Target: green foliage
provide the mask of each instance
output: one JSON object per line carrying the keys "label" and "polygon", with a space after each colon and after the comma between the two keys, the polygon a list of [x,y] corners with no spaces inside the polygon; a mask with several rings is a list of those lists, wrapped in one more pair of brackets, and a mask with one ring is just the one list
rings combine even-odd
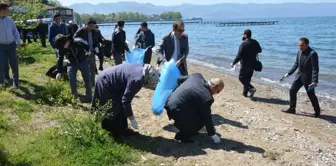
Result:
{"label": "green foliage", "polygon": [[17,21],[16,24],[19,27],[26,29],[32,29],[36,28],[38,24],[37,23],[27,24],[23,22],[26,20],[37,19],[43,10],[43,4],[39,1],[41,0],[27,0],[23,1],[18,1],[17,0],[18,4],[12,7],[18,12],[11,13],[10,16],[14,21]]}
{"label": "green foliage", "polygon": [[87,14],[82,14],[81,17],[83,21],[83,22],[87,22],[91,16],[92,17],[95,18],[98,23],[112,22],[116,22],[117,20],[136,21],[151,21],[170,20],[178,20],[182,19],[182,16],[180,12],[167,12],[163,13],[160,15],[146,15],[141,13],[135,12],[137,13],[129,12],[119,12],[117,13],[111,13],[107,15],[95,13],[91,15]]}

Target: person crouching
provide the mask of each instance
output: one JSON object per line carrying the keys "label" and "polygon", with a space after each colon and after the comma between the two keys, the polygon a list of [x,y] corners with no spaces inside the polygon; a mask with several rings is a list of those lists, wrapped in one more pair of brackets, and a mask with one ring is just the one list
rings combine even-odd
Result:
{"label": "person crouching", "polygon": [[175,135],[175,139],[184,143],[189,143],[194,142],[189,139],[193,136],[197,135],[199,130],[205,126],[207,130],[208,135],[212,137],[213,141],[216,143],[220,143],[220,137],[215,133],[215,129],[212,121],[211,112],[211,106],[214,101],[213,95],[219,93],[223,90],[224,86],[223,80],[219,78],[214,78],[208,81],[199,73],[194,73],[188,76],[183,76],[178,78],[178,86],[172,93],[168,98],[165,107],[164,107],[167,111],[168,116],[169,120],[174,119],[174,124],[180,131]]}
{"label": "person crouching", "polygon": [[97,111],[105,112],[102,122],[101,121],[102,128],[110,132],[115,140],[119,140],[123,136],[128,136],[138,134],[132,130],[128,128],[127,118],[131,121],[131,125],[134,129],[138,129],[138,125],[136,119],[134,118],[131,103],[136,94],[139,92],[142,87],[151,88],[155,88],[159,80],[160,75],[158,71],[152,66],[148,64],[143,65],[133,64],[122,64],[103,70],[99,75],[95,86],[94,95],[92,102],[92,106],[93,112],[99,112]]}
{"label": "person crouching", "polygon": [[88,46],[87,42],[79,38],[72,39],[71,37],[60,34],[58,34],[55,38],[55,44],[57,51],[56,51],[58,56],[57,63],[57,71],[56,80],[60,80],[63,70],[63,60],[65,55],[67,59],[68,59],[70,63],[68,67],[68,74],[70,82],[71,90],[72,94],[77,98],[78,98],[77,87],[77,71],[80,70],[85,84],[86,92],[86,98],[89,102],[92,98],[92,93],[90,76],[89,71],[89,66],[87,58],[90,53],[89,44]]}

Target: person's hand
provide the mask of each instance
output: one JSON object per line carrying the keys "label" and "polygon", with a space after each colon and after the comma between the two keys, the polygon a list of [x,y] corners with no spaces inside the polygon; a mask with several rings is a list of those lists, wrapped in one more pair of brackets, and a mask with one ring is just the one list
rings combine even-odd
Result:
{"label": "person's hand", "polygon": [[89,56],[91,55],[91,51],[87,51],[89,52],[85,52],[87,53],[84,55]]}
{"label": "person's hand", "polygon": [[63,74],[59,73],[56,75],[56,80],[60,80],[62,75]]}
{"label": "person's hand", "polygon": [[311,86],[316,87],[317,85],[317,83],[313,82],[308,86]]}
{"label": "person's hand", "polygon": [[212,136],[212,138],[215,144],[216,142],[216,144],[220,143],[220,137],[216,134]]}
{"label": "person's hand", "polygon": [[54,47],[54,52],[57,53],[57,49],[55,48]]}
{"label": "person's hand", "polygon": [[135,50],[136,48],[135,44],[134,46],[133,44],[132,50]]}
{"label": "person's hand", "polygon": [[233,63],[231,63],[230,66],[231,69],[235,68],[234,67]]}
{"label": "person's hand", "polygon": [[160,65],[158,63],[156,66],[157,71],[160,67]]}
{"label": "person's hand", "polygon": [[138,129],[138,124],[135,118],[133,116],[129,118],[131,120],[131,124],[132,128],[137,129]]}
{"label": "person's hand", "polygon": [[176,63],[177,66],[181,66],[180,65],[182,61],[180,58]]}
{"label": "person's hand", "polygon": [[20,51],[21,47],[21,44],[17,44],[16,46]]}
{"label": "person's hand", "polygon": [[99,48],[97,46],[95,49],[95,53],[98,54],[99,52]]}
{"label": "person's hand", "polygon": [[284,77],[288,77],[289,75],[287,72],[284,76]]}

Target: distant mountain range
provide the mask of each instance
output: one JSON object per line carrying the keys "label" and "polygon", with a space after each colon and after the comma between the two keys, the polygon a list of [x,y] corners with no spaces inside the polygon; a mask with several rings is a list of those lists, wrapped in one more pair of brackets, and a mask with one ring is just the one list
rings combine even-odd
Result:
{"label": "distant mountain range", "polygon": [[147,3],[125,2],[118,2],[116,3],[102,3],[95,5],[88,3],[78,3],[70,5],[69,7],[74,9],[78,13],[83,14],[81,13],[93,14],[94,12],[102,14],[107,14],[115,12],[137,12],[147,14],[160,14],[167,11],[177,11],[181,12],[184,18],[201,17],[205,19],[219,19],[242,18],[258,18],[281,17],[297,17],[320,16],[336,16],[336,3],[293,3],[271,4],[256,4],[254,3],[246,4],[224,3],[212,5],[202,5],[184,4],[176,6],[158,6],[151,4]]}

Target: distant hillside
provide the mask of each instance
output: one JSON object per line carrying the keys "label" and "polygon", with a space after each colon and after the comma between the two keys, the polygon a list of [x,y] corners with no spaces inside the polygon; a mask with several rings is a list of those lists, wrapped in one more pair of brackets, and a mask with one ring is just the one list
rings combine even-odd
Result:
{"label": "distant hillside", "polygon": [[239,18],[256,18],[279,17],[295,17],[318,16],[336,16],[336,3],[294,3],[272,4],[243,4],[225,3],[213,5],[200,5],[184,4],[176,6],[158,6],[151,4],[147,3],[125,2],[119,2],[117,3],[102,3],[95,5],[88,3],[83,3],[73,4],[69,6],[79,13],[86,13],[91,14],[95,12],[103,14],[108,14],[114,12],[124,12],[122,11],[137,12],[147,14],[159,14],[168,11],[177,11],[181,12],[184,18],[201,17],[205,19],[216,19]]}

